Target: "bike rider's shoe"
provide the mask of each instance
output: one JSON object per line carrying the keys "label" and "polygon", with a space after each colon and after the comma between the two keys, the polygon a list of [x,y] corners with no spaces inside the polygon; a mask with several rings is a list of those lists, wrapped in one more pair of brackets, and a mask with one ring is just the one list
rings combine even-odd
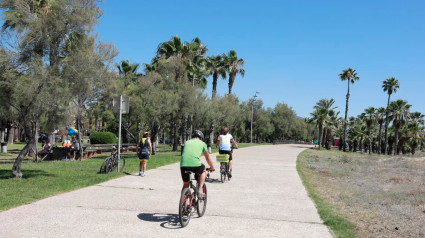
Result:
{"label": "bike rider's shoe", "polygon": [[142,171],[139,171],[139,176],[142,176],[143,172],[142,174]]}
{"label": "bike rider's shoe", "polygon": [[202,192],[198,192],[198,198],[201,199],[205,199],[205,194]]}
{"label": "bike rider's shoe", "polygon": [[231,178],[232,178],[232,171],[229,171],[228,173],[228,177]]}
{"label": "bike rider's shoe", "polygon": [[147,175],[144,173],[140,176],[145,177]]}

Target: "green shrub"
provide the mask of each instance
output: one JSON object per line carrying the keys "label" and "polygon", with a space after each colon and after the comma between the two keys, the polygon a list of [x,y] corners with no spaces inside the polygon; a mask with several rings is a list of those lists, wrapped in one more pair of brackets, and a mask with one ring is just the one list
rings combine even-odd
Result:
{"label": "green shrub", "polygon": [[110,132],[95,132],[90,135],[90,143],[93,144],[112,144],[117,142],[116,135]]}

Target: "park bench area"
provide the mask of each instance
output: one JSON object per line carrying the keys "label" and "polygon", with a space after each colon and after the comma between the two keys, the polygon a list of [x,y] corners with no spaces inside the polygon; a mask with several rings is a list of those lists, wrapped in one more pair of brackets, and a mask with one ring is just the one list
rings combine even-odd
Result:
{"label": "park bench area", "polygon": [[[116,144],[84,144],[82,145],[83,151],[83,160],[92,158],[98,154],[101,154],[105,152],[111,152],[113,147],[113,146],[118,147],[118,145]],[[66,156],[66,148],[64,147],[53,147],[50,152],[50,155],[45,158],[45,160],[59,160],[65,156]],[[133,143],[127,143],[121,145],[122,149],[121,150],[122,153],[129,152],[136,152],[137,144]],[[74,159],[78,160],[80,159],[80,155],[78,153]]]}

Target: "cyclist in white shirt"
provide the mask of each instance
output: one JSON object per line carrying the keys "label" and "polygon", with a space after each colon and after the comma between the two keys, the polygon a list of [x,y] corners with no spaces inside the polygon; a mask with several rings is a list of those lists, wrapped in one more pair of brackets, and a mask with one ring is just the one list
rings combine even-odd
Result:
{"label": "cyclist in white shirt", "polygon": [[[229,167],[230,175],[229,175],[231,178],[232,164],[232,159],[233,161],[232,153],[232,149],[234,148],[236,149],[239,147],[238,146],[232,135],[229,132],[229,128],[226,126],[222,128],[219,136],[217,140],[217,147],[219,147],[219,154],[229,154]],[[232,147],[233,144],[233,148]]]}

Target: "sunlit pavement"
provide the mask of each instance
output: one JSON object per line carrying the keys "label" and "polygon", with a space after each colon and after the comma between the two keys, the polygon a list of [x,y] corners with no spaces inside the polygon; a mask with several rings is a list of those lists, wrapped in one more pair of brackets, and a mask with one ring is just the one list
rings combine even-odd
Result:
{"label": "sunlit pavement", "polygon": [[[205,216],[199,219],[195,213],[187,227],[181,228],[178,222],[178,205],[182,183],[180,176],[179,163],[148,171],[146,177],[130,175],[93,186],[62,194],[0,213],[0,237],[202,237],[332,237],[328,229],[322,222],[312,201],[308,196],[296,171],[296,156],[308,146],[300,145],[267,145],[234,150],[234,167],[232,180],[223,184],[219,181],[219,172],[215,171],[207,182],[208,190],[208,202]],[[217,170],[220,164],[215,164]]]}

